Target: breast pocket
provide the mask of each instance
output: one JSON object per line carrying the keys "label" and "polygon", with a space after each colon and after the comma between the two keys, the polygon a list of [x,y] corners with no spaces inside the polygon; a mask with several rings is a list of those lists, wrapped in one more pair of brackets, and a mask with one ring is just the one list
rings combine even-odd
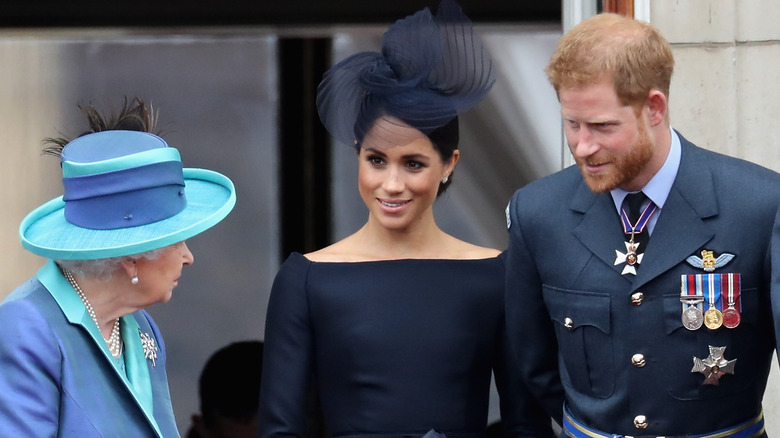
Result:
{"label": "breast pocket", "polygon": [[611,337],[610,314],[611,298],[610,294],[569,290],[544,286],[543,291],[544,299],[555,328],[558,341],[559,355],[562,361],[561,375],[563,383],[577,391],[592,397],[607,398],[613,393],[615,384],[614,355]]}

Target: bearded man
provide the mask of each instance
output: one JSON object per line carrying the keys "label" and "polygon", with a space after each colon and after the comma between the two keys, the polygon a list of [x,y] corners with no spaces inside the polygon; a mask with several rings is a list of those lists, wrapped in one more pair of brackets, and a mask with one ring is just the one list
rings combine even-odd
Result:
{"label": "bearded man", "polygon": [[776,344],[772,302],[780,308],[780,297],[771,301],[772,262],[780,263],[780,252],[771,258],[774,226],[780,197],[780,175],[760,166],[699,148],[670,126],[668,103],[674,61],[669,43],[651,25],[614,14],[601,14],[584,21],[563,36],[546,70],[559,98],[567,143],[577,164],[516,191],[506,211],[509,234],[506,301],[507,326],[516,362],[514,368],[562,426],[567,437],[653,436],[765,437],[761,404]]}

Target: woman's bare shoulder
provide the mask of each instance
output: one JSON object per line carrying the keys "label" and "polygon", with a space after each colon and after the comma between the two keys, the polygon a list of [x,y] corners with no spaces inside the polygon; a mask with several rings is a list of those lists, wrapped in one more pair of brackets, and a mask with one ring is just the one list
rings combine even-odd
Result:
{"label": "woman's bare shoulder", "polygon": [[483,259],[496,257],[502,252],[499,250],[494,248],[479,246],[453,237],[451,243],[450,242],[452,258],[465,259]]}
{"label": "woman's bare shoulder", "polygon": [[356,244],[353,235],[321,249],[304,254],[304,257],[313,262],[345,262],[362,261],[363,257],[360,256],[360,252]]}

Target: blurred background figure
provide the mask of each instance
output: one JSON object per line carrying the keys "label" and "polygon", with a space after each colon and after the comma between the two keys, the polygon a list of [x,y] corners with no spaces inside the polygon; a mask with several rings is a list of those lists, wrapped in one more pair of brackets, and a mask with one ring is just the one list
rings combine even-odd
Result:
{"label": "blurred background figure", "polygon": [[191,416],[192,423],[185,438],[255,438],[257,434],[257,415],[263,355],[263,343],[259,341],[242,341],[233,343],[215,352],[206,362],[198,382],[200,412]]}

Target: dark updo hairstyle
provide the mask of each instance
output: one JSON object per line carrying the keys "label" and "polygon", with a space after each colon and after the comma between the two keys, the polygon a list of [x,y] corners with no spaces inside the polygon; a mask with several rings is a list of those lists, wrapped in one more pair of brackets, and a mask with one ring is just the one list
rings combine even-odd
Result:
{"label": "dark updo hairstyle", "polygon": [[[459,139],[459,125],[458,118],[456,115],[451,121],[429,133],[428,137],[431,141],[434,147],[439,153],[443,162],[448,163],[452,158],[454,151],[458,149]],[[444,193],[452,182],[454,171],[448,177],[447,182],[441,182],[437,194],[439,196]]]}

